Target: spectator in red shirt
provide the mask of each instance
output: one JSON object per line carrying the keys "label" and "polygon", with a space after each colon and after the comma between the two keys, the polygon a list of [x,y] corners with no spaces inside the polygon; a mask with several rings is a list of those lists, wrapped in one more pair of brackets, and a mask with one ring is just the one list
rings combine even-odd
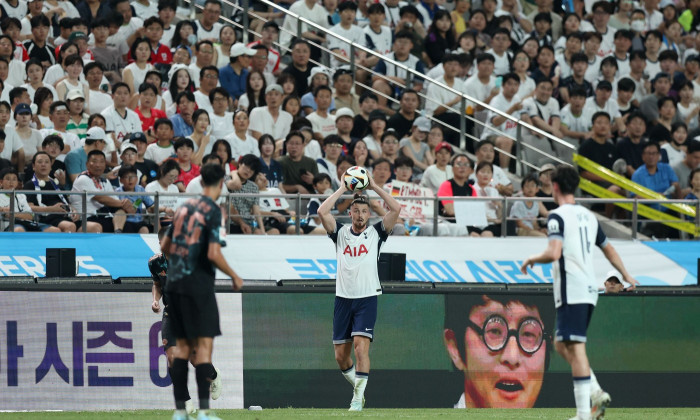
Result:
{"label": "spectator in red shirt", "polygon": [[159,18],[154,16],[145,20],[144,25],[146,38],[148,39],[151,45],[151,63],[157,68],[161,67],[158,65],[168,65],[172,63],[173,57],[169,47],[161,43],[162,35],[163,37],[164,26],[163,21]]}
{"label": "spectator in red shirt", "polygon": [[183,138],[178,138],[173,145],[177,156],[176,159],[180,168],[180,172],[174,184],[177,186],[180,192],[185,192],[188,184],[195,178],[200,175],[200,167],[190,161],[194,151],[194,144],[191,139]]}
{"label": "spectator in red shirt", "polygon": [[[477,196],[476,191],[469,182],[468,179],[473,170],[473,164],[469,158],[463,154],[458,154],[452,159],[453,177],[440,185],[437,193],[438,197],[474,196]],[[449,217],[455,217],[454,204],[453,200],[440,200],[440,211],[441,215]]]}
{"label": "spectator in red shirt", "polygon": [[156,120],[160,118],[167,118],[166,113],[163,111],[154,107],[157,101],[159,91],[157,87],[150,83],[143,83],[139,89],[139,101],[140,105],[135,108],[136,115],[138,115],[142,125],[142,131],[145,132],[149,131],[153,126]]}

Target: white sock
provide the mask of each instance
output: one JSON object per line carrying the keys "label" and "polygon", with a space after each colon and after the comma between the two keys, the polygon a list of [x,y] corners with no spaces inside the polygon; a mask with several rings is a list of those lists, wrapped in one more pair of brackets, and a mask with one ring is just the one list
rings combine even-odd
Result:
{"label": "white sock", "polygon": [[354,391],[353,400],[357,401],[361,401],[364,396],[364,392],[367,385],[368,379],[368,373],[356,372],[356,377],[354,387]]}
{"label": "white sock", "polygon": [[342,373],[346,380],[347,380],[354,388],[356,379],[355,368],[354,363],[351,367],[346,370],[341,370]]}
{"label": "white sock", "polygon": [[598,382],[596,377],[592,369],[590,369],[591,392],[591,396],[592,395],[597,392],[602,391],[602,389]]}
{"label": "white sock", "polygon": [[577,415],[579,419],[586,419],[590,418],[591,409],[590,405],[591,385],[591,378],[588,376],[584,377],[573,377],[574,393],[577,411]]}

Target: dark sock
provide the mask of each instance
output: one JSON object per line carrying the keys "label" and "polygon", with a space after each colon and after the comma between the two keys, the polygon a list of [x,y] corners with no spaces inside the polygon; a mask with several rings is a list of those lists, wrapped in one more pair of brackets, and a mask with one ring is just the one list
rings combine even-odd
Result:
{"label": "dark sock", "polygon": [[200,402],[200,410],[209,410],[210,385],[211,379],[216,376],[215,369],[211,363],[206,363],[204,364],[200,364],[195,367],[198,390],[198,395]]}
{"label": "dark sock", "polygon": [[173,388],[176,410],[185,410],[185,403],[189,398],[189,394],[187,389],[188,361],[185,359],[174,358],[170,372],[170,373],[173,384]]}
{"label": "dark sock", "polygon": [[[185,401],[190,400],[191,398],[187,387],[185,387],[186,396]],[[168,369],[169,376],[170,375],[172,381],[173,374],[172,373],[172,369],[170,366]]]}

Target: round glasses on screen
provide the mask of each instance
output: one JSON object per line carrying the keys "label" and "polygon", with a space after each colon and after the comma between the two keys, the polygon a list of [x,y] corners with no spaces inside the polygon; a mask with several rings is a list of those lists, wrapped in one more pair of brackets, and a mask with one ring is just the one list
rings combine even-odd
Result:
{"label": "round glasses on screen", "polygon": [[533,317],[524,318],[520,323],[517,329],[508,329],[508,324],[506,318],[495,314],[488,317],[481,328],[469,319],[470,326],[481,336],[484,343],[488,349],[495,352],[504,349],[511,336],[515,337],[518,345],[521,350],[528,354],[535,354],[540,348],[544,340],[544,332],[543,327],[540,321]]}

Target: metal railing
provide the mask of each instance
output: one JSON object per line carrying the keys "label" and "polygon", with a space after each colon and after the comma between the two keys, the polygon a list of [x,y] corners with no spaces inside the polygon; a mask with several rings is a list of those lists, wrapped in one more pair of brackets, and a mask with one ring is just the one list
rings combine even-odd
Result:
{"label": "metal railing", "polygon": [[[430,229],[433,236],[438,236],[438,225],[445,223],[454,223],[455,217],[444,217],[439,214],[439,202],[443,200],[481,202],[499,202],[503,212],[500,219],[502,237],[507,237],[508,223],[517,220],[509,217],[507,212],[512,204],[519,201],[538,202],[553,202],[552,198],[526,197],[433,197],[400,196],[395,198],[400,202],[420,201],[430,203],[432,215],[416,221],[420,225]],[[199,197],[199,194],[146,192],[107,192],[41,191],[41,195],[53,195],[80,196],[80,209],[73,208],[71,214],[80,214],[82,232],[87,232],[87,218],[93,215],[87,213],[87,202],[95,196],[107,196],[152,197],[154,202],[151,213],[141,213],[145,220],[151,224],[154,232],[158,233],[160,226],[159,219],[164,199],[176,198],[178,205],[190,198]],[[694,206],[697,215],[693,221],[700,232],[700,200],[661,200],[632,198],[620,199],[576,198],[578,203],[589,206],[612,203],[627,203],[632,205],[629,219],[616,220],[629,224],[632,239],[638,239],[640,226],[644,223],[673,223],[673,220],[649,220],[639,216],[638,209],[640,204],[648,205],[662,203],[676,203]],[[265,194],[233,193],[218,199],[225,204],[228,218],[228,233],[231,233],[232,219],[237,215],[232,213],[234,197],[263,199],[282,198],[292,200],[296,216],[293,222],[297,236],[302,234],[302,217],[307,214],[303,203],[313,198],[324,199],[328,196],[315,194]],[[10,212],[0,212],[0,222],[7,220],[9,231],[14,231],[15,221],[16,194],[36,195],[37,191],[0,190],[0,194],[8,194],[10,202]],[[335,216],[349,219],[349,214],[340,214]],[[35,212],[35,215],[44,214],[57,214],[48,212]],[[344,195],[340,199],[351,199],[352,195]]]}
{"label": "metal railing", "polygon": [[[296,20],[296,32],[290,33],[281,25],[280,30],[302,39],[302,28],[304,24],[318,32],[323,33],[326,37],[331,36],[350,46],[350,57],[344,57],[330,50],[318,42],[304,38],[311,44],[327,54],[348,62],[354,75],[356,68],[360,68],[389,82],[388,76],[377,73],[373,69],[362,66],[356,62],[355,53],[360,51],[391,64],[405,72],[408,76],[402,88],[410,87],[415,78],[423,79],[461,98],[459,104],[459,110],[449,106],[449,111],[457,113],[460,119],[460,127],[454,127],[431,116],[433,122],[451,130],[457,131],[460,136],[460,148],[465,150],[467,138],[477,142],[481,140],[466,131],[467,121],[471,121],[512,140],[516,150],[513,154],[497,148],[498,152],[504,153],[516,160],[516,167],[524,175],[526,168],[538,169],[536,162],[529,162],[524,158],[525,148],[541,155],[549,161],[573,166],[572,162],[564,161],[523,141],[523,128],[545,138],[552,143],[573,151],[577,150],[573,145],[541,129],[477,99],[444,84],[400,63],[330,31],[330,30],[284,8],[268,0],[255,0]],[[517,124],[517,135],[513,137],[478,119],[466,114],[468,102],[472,103]],[[249,34],[260,35],[249,28],[249,15],[263,21],[268,20],[249,9],[249,0],[242,0],[242,6],[227,0],[222,0],[222,3],[242,13],[242,24],[223,16],[219,19],[243,30],[243,37],[246,42]],[[375,89],[370,85],[355,81],[356,84],[395,103],[397,100]],[[429,101],[442,106],[421,92],[418,96],[424,101]],[[276,45],[283,53],[290,50],[278,41]],[[184,0],[195,8],[204,9],[201,5],[197,4],[191,0]],[[331,68],[319,61],[310,61],[316,65],[329,69]]]}

